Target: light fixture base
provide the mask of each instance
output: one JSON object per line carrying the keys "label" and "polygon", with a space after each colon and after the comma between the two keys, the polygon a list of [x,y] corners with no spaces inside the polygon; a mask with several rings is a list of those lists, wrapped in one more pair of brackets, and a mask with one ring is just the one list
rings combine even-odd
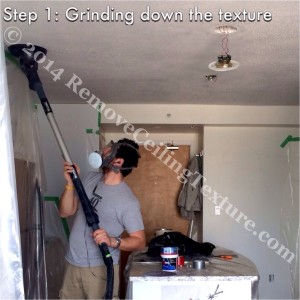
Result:
{"label": "light fixture base", "polygon": [[220,34],[231,34],[237,32],[237,28],[233,26],[229,25],[222,25],[215,28],[215,33]]}

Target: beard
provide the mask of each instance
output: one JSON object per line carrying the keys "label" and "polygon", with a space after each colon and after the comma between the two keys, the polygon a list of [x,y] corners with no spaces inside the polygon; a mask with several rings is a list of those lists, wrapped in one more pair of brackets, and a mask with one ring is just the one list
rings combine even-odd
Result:
{"label": "beard", "polygon": [[108,167],[104,166],[100,168],[102,168],[103,175],[104,174],[108,173],[110,169]]}

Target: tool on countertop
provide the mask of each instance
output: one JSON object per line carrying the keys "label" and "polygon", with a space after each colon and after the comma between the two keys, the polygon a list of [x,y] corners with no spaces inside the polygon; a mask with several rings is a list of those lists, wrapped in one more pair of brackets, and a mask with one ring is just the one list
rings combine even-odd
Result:
{"label": "tool on countertop", "polygon": [[211,256],[215,258],[220,258],[226,260],[230,260],[235,257],[236,259],[237,255],[218,255],[216,256]]}

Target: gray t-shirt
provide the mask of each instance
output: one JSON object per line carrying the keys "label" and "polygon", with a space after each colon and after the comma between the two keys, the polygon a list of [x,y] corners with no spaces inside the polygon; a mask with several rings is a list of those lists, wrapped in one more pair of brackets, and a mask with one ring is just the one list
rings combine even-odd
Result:
{"label": "gray t-shirt", "polygon": [[[144,229],[143,221],[141,215],[139,202],[125,182],[115,185],[108,185],[103,183],[102,178],[102,174],[98,172],[91,172],[83,179],[83,184],[86,192],[99,217],[99,227],[105,229],[109,236],[114,237],[119,237],[125,229],[129,233],[135,232]],[[104,264],[99,248],[94,241],[91,235],[91,228],[87,225],[83,211],[80,202],[79,202],[77,211],[69,240],[68,250],[66,255],[66,259],[70,264],[81,267],[99,266]],[[119,249],[109,248],[115,265],[119,263]]]}

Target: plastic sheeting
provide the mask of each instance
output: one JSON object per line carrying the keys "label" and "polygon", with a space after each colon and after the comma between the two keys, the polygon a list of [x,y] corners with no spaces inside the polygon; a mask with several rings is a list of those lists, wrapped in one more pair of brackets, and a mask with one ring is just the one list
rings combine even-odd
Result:
{"label": "plastic sheeting", "polygon": [[299,219],[299,143],[296,143],[288,143],[282,151],[284,151],[287,158],[287,174],[286,178],[288,187],[290,194],[283,197],[281,212],[281,228],[280,226],[282,240],[283,244],[293,253],[296,255],[290,265],[289,263],[290,277],[290,288],[293,299],[299,299],[299,236],[300,232]]}
{"label": "plastic sheeting", "polygon": [[20,237],[17,200],[13,154],[10,113],[6,76],[6,71],[2,39],[0,39],[0,142],[0,171],[1,193],[0,218],[0,234],[1,238],[0,249],[0,299],[24,299],[23,275],[21,254]]}
{"label": "plastic sheeting", "polygon": [[35,96],[29,89],[27,80],[25,76],[17,66],[9,61],[6,63],[10,106],[11,108],[11,118],[16,177],[21,239],[23,275],[25,298],[30,299],[43,299],[47,298],[47,287],[45,257],[43,209],[42,182],[42,174],[41,155],[39,149],[37,117],[34,100]]}

